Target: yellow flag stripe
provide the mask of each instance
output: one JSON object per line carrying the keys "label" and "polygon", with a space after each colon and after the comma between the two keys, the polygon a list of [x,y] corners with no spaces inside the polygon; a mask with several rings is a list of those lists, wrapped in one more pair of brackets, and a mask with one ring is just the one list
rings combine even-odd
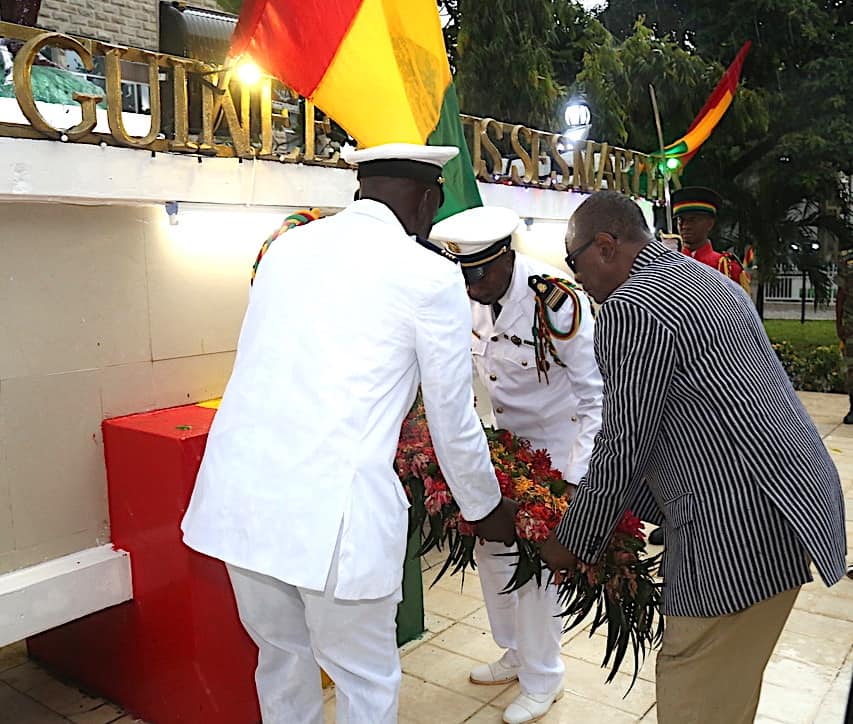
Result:
{"label": "yellow flag stripe", "polygon": [[710,109],[698,124],[680,140],[687,144],[688,151],[692,151],[696,149],[708,138],[731,104],[733,99],[733,94],[728,90],[721,100],[714,108]]}
{"label": "yellow flag stripe", "polygon": [[443,99],[451,80],[439,19],[434,0],[364,0],[326,73],[312,96],[314,102],[341,125],[364,147],[393,142],[424,143],[438,124]]}

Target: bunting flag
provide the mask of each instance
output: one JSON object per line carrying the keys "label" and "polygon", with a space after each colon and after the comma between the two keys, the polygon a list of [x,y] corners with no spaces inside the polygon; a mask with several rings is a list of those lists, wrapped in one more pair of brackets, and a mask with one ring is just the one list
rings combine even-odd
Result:
{"label": "bunting flag", "polygon": [[751,41],[747,41],[741,48],[732,63],[725,72],[709,98],[692,123],[683,137],[664,148],[665,159],[677,159],[683,166],[696,154],[699,148],[708,138],[732,103],[737,88],[745,58],[751,46]]}
{"label": "bunting flag", "polygon": [[259,66],[300,95],[310,99],[364,147],[396,142],[457,146],[461,154],[445,167],[445,202],[438,214],[438,220],[468,208],[482,205],[459,117],[459,110],[446,53],[437,6],[434,0],[245,0],[232,42],[231,56],[248,55]]}

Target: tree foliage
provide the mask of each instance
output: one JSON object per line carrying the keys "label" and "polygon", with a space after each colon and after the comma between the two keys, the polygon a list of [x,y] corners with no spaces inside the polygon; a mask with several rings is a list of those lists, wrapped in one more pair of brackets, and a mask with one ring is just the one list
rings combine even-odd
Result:
{"label": "tree foliage", "polygon": [[[842,182],[853,166],[853,76],[849,73],[853,56],[853,5],[835,0],[768,0],[758,3],[736,0],[723,4],[709,0],[667,0],[611,0],[599,17],[618,42],[630,42],[639,16],[652,33],[672,48],[721,66],[729,63],[745,39],[754,42],[744,67],[743,82],[732,109],[692,163],[685,170],[684,181],[717,187],[728,202],[719,222],[723,243],[742,250],[747,244],[757,247],[760,280],[771,280],[779,263],[794,262],[808,273],[819,294],[826,291],[826,262],[835,248],[853,246],[853,234],[843,209],[849,209]],[[669,99],[660,105],[669,126],[676,108]]]}
{"label": "tree foliage", "polygon": [[[653,84],[664,123],[664,142],[671,141],[683,134],[724,72],[724,66],[687,51],[671,41],[657,37],[650,27],[640,21],[635,24],[633,33],[620,42],[610,35],[605,42],[585,54],[582,67],[575,80],[575,85],[585,93],[593,109],[593,136],[598,140],[621,144],[647,151],[657,150],[659,146],[648,87]],[[728,136],[761,135],[767,130],[767,112],[761,98],[749,89],[741,89],[735,102],[717,132]]]}
{"label": "tree foliage", "polygon": [[551,127],[555,110],[566,90],[556,81],[550,50],[555,34],[551,0],[458,0],[458,37],[455,57],[457,65],[456,83],[462,111],[476,115],[507,119],[537,127]]}
{"label": "tree foliage", "polygon": [[217,3],[224,12],[235,14],[239,14],[242,8],[243,0],[216,0]]}

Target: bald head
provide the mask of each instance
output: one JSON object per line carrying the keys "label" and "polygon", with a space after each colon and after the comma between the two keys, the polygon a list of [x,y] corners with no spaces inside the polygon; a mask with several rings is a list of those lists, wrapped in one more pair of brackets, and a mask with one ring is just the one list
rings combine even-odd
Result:
{"label": "bald head", "polygon": [[600,304],[628,278],[635,258],[641,249],[653,238],[640,207],[626,195],[610,191],[600,191],[587,198],[576,210],[570,220],[566,237],[567,261],[586,290]]}
{"label": "bald head", "polygon": [[651,240],[652,236],[643,213],[639,206],[626,195],[612,191],[599,191],[588,198],[576,209],[570,222],[575,225],[577,233],[584,232],[584,236],[591,236],[599,231],[606,231],[623,242],[644,244]]}

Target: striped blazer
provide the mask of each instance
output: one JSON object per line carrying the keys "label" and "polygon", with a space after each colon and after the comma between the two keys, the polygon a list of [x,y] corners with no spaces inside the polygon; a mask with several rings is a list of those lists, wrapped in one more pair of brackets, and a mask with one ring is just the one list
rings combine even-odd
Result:
{"label": "striped blazer", "polygon": [[558,529],[557,538],[583,561],[595,561],[626,508],[632,508],[642,519],[664,524],[664,614],[687,616],[718,616],[732,613],[810,580],[810,561],[829,586],[844,576],[846,548],[843,499],[838,473],[816,429],[794,391],[771,346],[750,299],[735,283],[708,267],[651,241],[636,258],[630,277],[603,303],[596,321],[595,350],[604,383],[603,419],[585,478]]}

